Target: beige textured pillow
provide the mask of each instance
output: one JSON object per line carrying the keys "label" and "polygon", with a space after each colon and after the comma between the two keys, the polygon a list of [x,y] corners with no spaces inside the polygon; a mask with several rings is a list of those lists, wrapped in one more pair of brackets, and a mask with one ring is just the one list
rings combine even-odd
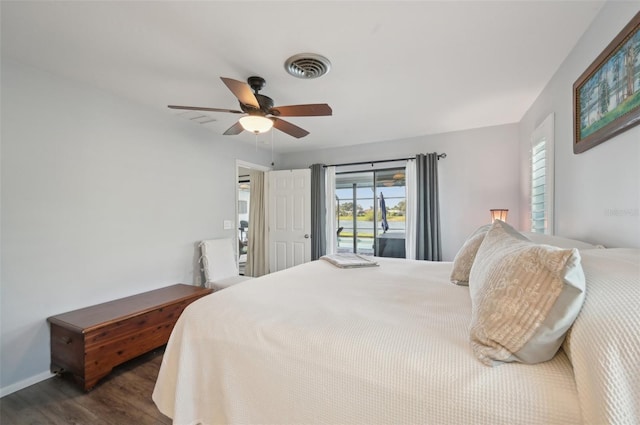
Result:
{"label": "beige textured pillow", "polygon": [[516,361],[532,364],[546,361],[552,358],[560,347],[569,328],[577,317],[585,298],[585,278],[580,262],[580,255],[577,249],[562,249],[546,245],[535,245],[504,222],[496,221],[486,235],[477,253],[470,275],[470,291],[472,303],[471,343],[475,354],[484,364],[493,365],[497,362],[511,362]]}
{"label": "beige textured pillow", "polygon": [[486,234],[492,225],[488,224],[480,227],[470,235],[456,255],[453,262],[453,267],[450,279],[452,283],[463,286],[468,286],[469,276],[476,254]]}

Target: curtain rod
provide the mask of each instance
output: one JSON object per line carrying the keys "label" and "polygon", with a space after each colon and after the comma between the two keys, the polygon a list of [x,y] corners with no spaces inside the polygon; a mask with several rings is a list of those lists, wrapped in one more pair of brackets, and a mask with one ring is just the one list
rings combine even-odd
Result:
{"label": "curtain rod", "polygon": [[[373,167],[373,164],[380,163],[393,162],[410,160],[416,157],[410,157],[408,158],[403,158],[384,160],[365,161],[359,162],[345,163],[337,164],[323,165],[324,168],[331,166],[337,167],[338,166],[347,166],[358,165],[371,164]],[[438,160],[443,159],[447,157],[447,153],[443,153],[437,155]]]}

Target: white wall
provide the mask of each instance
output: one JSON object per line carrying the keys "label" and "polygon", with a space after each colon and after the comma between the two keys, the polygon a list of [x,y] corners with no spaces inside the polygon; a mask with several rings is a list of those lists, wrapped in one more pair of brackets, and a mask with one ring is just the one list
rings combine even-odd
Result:
{"label": "white wall", "polygon": [[522,120],[520,126],[521,154],[520,223],[522,227],[528,226],[528,154],[531,131],[550,113],[555,112],[555,233],[563,236],[578,238],[612,247],[640,247],[640,125],[581,154],[573,154],[572,85],[639,10],[638,2],[607,2],[592,24]]}
{"label": "white wall", "polygon": [[519,214],[518,205],[519,161],[518,129],[516,124],[506,125],[392,141],[282,155],[279,165],[281,169],[307,167],[313,163],[335,164],[362,161],[411,157],[418,153],[438,152],[447,154],[446,158],[440,160],[438,164],[440,193],[443,258],[450,261],[464,242],[467,236],[479,226],[490,222],[489,208],[508,208],[510,216],[516,224]]}
{"label": "white wall", "polygon": [[49,376],[49,333],[46,318],[51,315],[180,282],[197,283],[195,243],[202,239],[235,235],[236,230],[223,230],[224,219],[235,221],[236,159],[267,165],[271,162],[271,152],[238,143],[164,111],[148,109],[84,85],[15,63],[2,58],[2,106],[1,281],[0,388],[3,395]]}

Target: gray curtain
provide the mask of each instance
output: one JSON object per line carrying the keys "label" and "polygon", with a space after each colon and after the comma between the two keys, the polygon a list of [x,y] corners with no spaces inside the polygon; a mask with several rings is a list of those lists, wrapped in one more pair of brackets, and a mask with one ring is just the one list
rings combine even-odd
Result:
{"label": "gray curtain", "polygon": [[311,260],[317,260],[326,253],[326,217],[325,184],[325,167],[321,164],[313,164],[311,167],[311,233],[312,237],[311,242]]}
{"label": "gray curtain", "polygon": [[438,183],[438,157],[437,153],[432,153],[416,155],[417,204],[416,237],[416,259],[420,260],[441,261],[442,257],[441,248],[441,238],[439,204]]}
{"label": "gray curtain", "polygon": [[264,178],[265,172],[256,170],[250,170],[250,196],[249,219],[247,259],[245,270],[245,275],[256,277],[267,274],[266,235],[265,203]]}

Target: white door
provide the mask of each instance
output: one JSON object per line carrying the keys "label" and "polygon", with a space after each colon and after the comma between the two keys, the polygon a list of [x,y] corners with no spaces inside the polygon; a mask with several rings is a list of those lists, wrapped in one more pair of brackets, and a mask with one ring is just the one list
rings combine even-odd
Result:
{"label": "white door", "polygon": [[269,194],[268,198],[269,210],[269,258],[270,272],[274,272],[307,262],[311,261],[311,199],[310,190],[311,172],[309,168],[299,170],[293,170],[273,171],[269,172]]}

